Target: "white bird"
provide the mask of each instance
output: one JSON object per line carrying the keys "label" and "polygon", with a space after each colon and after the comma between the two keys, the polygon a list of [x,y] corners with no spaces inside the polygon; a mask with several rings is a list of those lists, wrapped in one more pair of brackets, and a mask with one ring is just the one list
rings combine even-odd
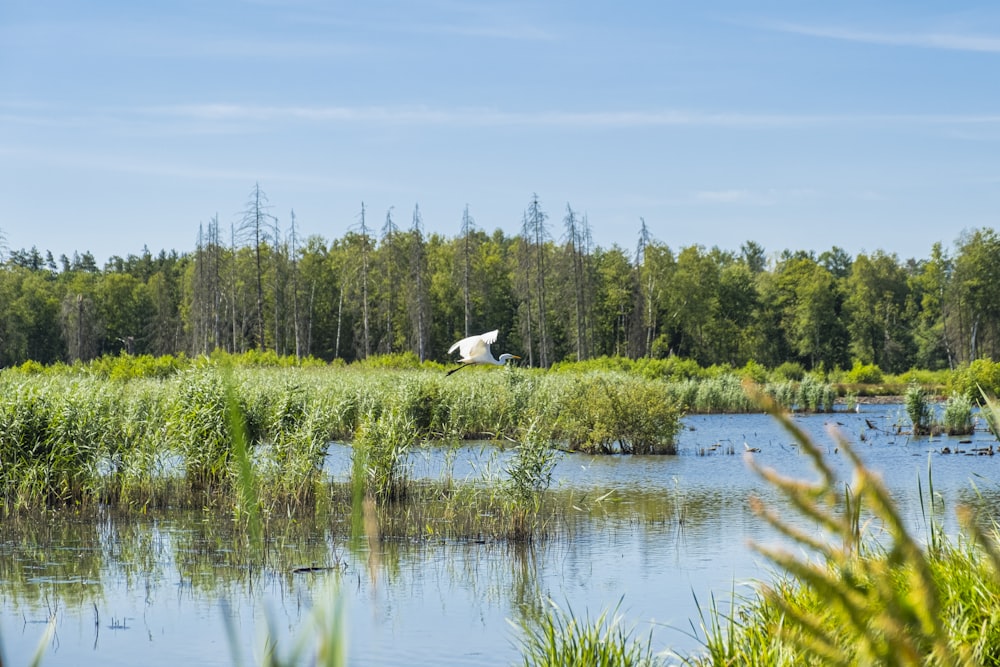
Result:
{"label": "white bird", "polygon": [[468,337],[458,341],[449,348],[448,355],[458,350],[461,356],[459,361],[462,365],[447,372],[447,376],[467,366],[476,364],[503,365],[510,359],[520,359],[519,356],[507,353],[501,354],[498,359],[493,356],[490,347],[496,340],[498,336],[498,329],[482,334]]}

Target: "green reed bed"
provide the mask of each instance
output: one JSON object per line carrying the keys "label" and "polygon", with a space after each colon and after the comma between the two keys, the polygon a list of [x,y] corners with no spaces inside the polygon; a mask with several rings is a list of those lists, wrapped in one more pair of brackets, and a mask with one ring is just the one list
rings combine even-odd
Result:
{"label": "green reed bed", "polygon": [[310,505],[318,484],[329,441],[353,441],[386,415],[410,436],[421,439],[487,438],[518,442],[531,427],[550,443],[580,451],[671,452],[680,414],[666,384],[620,374],[570,376],[510,369],[472,369],[450,378],[439,372],[317,368],[229,368],[202,363],[161,378],[113,380],[80,373],[31,373],[6,371],[0,375],[0,493],[8,508],[84,502],[126,503],[139,506],[184,502],[176,491],[226,495],[234,489],[233,438],[228,396],[235,402],[237,419],[246,431],[249,455],[273,503]]}
{"label": "green reed bed", "polygon": [[[724,373],[707,378],[681,380],[668,385],[676,401],[685,412],[706,414],[719,413],[747,413],[760,411],[759,403],[746,393],[744,387],[746,380],[736,374]],[[834,385],[820,381],[811,376],[806,376],[799,380],[774,381],[756,385],[760,391],[785,409],[795,412],[833,412],[838,393]]]}
{"label": "green reed bed", "polygon": [[973,405],[971,399],[962,394],[954,393],[946,400],[942,416],[942,426],[947,435],[970,435],[974,432],[975,426],[973,415]]}

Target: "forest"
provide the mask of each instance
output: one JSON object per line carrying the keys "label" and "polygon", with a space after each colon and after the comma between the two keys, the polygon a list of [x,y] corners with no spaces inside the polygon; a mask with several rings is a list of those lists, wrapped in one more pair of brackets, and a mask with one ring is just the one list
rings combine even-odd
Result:
{"label": "forest", "polygon": [[790,361],[812,371],[872,364],[889,373],[953,368],[980,358],[997,358],[1000,329],[1000,236],[990,227],[962,231],[951,249],[935,243],[926,258],[904,260],[882,249],[853,257],[837,246],[824,251],[769,250],[748,239],[736,251],[698,245],[676,248],[653,236],[644,220],[637,220],[634,246],[594,246],[587,217],[567,204],[561,213],[547,213],[536,194],[525,209],[517,235],[479,229],[467,206],[453,237],[425,232],[418,204],[407,220],[396,222],[393,209],[376,217],[362,206],[349,231],[336,240],[299,236],[294,212],[280,223],[262,189],[256,185],[235,221],[224,226],[216,216],[198,227],[194,251],[114,256],[101,268],[89,252],[56,258],[35,248],[7,251],[0,269],[0,365],[84,361],[108,354],[201,355],[217,349],[238,353],[254,350],[348,362],[385,354],[410,354],[421,360],[446,361],[448,346],[460,337],[496,328],[501,332],[494,352],[513,352],[532,368],[605,356],[662,358],[674,355],[702,364],[740,367],[751,361],[772,368]]}

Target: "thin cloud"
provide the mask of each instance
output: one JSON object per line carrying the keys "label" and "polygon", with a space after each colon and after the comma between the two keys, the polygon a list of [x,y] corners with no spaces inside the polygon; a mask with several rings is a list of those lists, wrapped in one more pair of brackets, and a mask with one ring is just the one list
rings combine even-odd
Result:
{"label": "thin cloud", "polygon": [[1000,124],[1000,114],[806,114],[784,113],[707,112],[678,110],[616,111],[508,111],[491,108],[438,108],[423,106],[380,106],[358,107],[336,106],[267,106],[220,104],[192,104],[141,108],[138,113],[213,122],[240,121],[303,121],[325,123],[361,123],[411,125],[521,126],[544,126],[594,128],[641,128],[663,126],[747,127],[785,127],[895,124],[953,125]]}
{"label": "thin cloud", "polygon": [[22,104],[6,104],[0,101],[0,125],[38,125],[84,127],[110,126],[121,132],[123,128],[139,132],[153,131],[157,127],[171,127],[181,131],[212,132],[255,131],[255,128],[283,123],[311,123],[321,125],[389,125],[409,127],[546,127],[586,129],[638,129],[664,127],[703,127],[765,129],[894,125],[987,127],[1000,124],[1000,114],[825,114],[714,112],[679,110],[543,111],[509,111],[495,108],[408,106],[347,106],[327,105],[311,106],[289,105],[285,106],[206,103],[126,107],[76,108],[69,116],[57,107],[39,105],[33,108]]}
{"label": "thin cloud", "polygon": [[537,26],[526,24],[521,25],[487,24],[478,24],[439,23],[435,24],[417,24],[398,27],[398,31],[418,34],[433,35],[450,35],[462,37],[481,38],[515,41],[554,41],[558,39],[554,33]]}
{"label": "thin cloud", "polygon": [[750,191],[742,189],[729,189],[727,190],[713,190],[696,192],[694,197],[698,202],[715,203],[747,203],[756,198]]}
{"label": "thin cloud", "polygon": [[775,23],[766,25],[769,29],[788,33],[847,41],[881,45],[989,53],[1000,53],[1000,37],[941,32],[921,32],[909,33],[868,31],[851,28],[812,25],[793,23]]}
{"label": "thin cloud", "polygon": [[273,183],[284,182],[321,188],[336,188],[367,191],[386,189],[386,184],[371,180],[285,170],[256,170],[243,167],[209,167],[199,164],[162,161],[119,154],[96,155],[89,153],[35,149],[7,148],[0,145],[0,157],[60,169],[96,171],[125,174],[130,176],[139,175],[176,178],[201,182],[210,181],[242,183],[261,180]]}
{"label": "thin cloud", "polygon": [[151,116],[173,117],[212,122],[268,121],[292,121],[362,123],[410,125],[523,126],[546,126],[592,128],[637,128],[663,126],[775,127],[830,124],[876,117],[860,117],[825,115],[723,113],[672,110],[650,111],[596,111],[590,112],[556,111],[507,111],[489,108],[437,108],[422,106],[378,106],[362,107],[320,106],[316,107],[235,105],[229,104],[193,104],[150,107],[138,111]]}
{"label": "thin cloud", "polygon": [[795,200],[814,197],[818,194],[816,190],[809,188],[791,188],[783,189],[773,188],[758,190],[739,188],[732,189],[704,190],[693,193],[693,197],[696,202],[706,204],[745,205],[768,206]]}

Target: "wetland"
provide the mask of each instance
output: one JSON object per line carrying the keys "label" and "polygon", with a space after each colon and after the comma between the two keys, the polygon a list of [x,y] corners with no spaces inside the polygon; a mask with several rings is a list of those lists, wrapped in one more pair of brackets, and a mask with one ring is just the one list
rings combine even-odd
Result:
{"label": "wetland", "polygon": [[[669,663],[704,648],[701,609],[709,602],[748,594],[755,582],[772,580],[775,571],[748,543],[781,543],[786,539],[750,510],[753,497],[782,510],[786,501],[747,465],[747,457],[790,476],[814,478],[810,459],[772,416],[747,409],[738,414],[656,413],[659,419],[630,425],[634,412],[659,399],[657,384],[606,378],[557,388],[502,370],[491,375],[471,372],[457,388],[408,376],[379,380],[344,376],[314,392],[309,375],[234,379],[232,391],[218,375],[195,375],[176,382],[171,405],[158,400],[164,388],[141,383],[116,386],[75,378],[55,387],[7,377],[7,395],[21,391],[21,408],[4,407],[5,434],[21,427],[21,459],[5,450],[4,492],[10,509],[0,525],[0,643],[10,664],[27,664],[40,647],[45,665],[261,664],[312,631],[315,609],[334,610],[347,665],[507,665],[521,662],[520,627],[552,604],[590,618],[610,610]],[[881,404],[798,413],[792,419],[818,442],[832,468],[850,482],[851,469],[827,431],[833,427],[854,444],[866,465],[882,476],[905,521],[918,536],[929,532],[924,498],[929,467],[945,531],[958,530],[948,508],[971,503],[992,516],[1000,501],[1000,457],[990,456],[997,439],[980,424],[971,436],[909,436],[905,405]],[[242,438],[226,434],[227,396],[237,396],[246,425],[246,461],[260,492],[248,506],[228,464],[242,460],[224,444]],[[359,467],[354,451],[366,430],[381,443],[391,442],[389,483],[371,474],[376,458]],[[534,436],[517,425],[545,414],[563,430],[543,433],[562,445],[549,456],[524,446]],[[598,394],[612,398],[607,416],[566,415],[574,400]],[[45,466],[31,467],[26,451],[47,448]],[[39,403],[49,406],[48,417],[25,424]],[[357,512],[359,496],[382,498]],[[86,429],[115,435],[86,441]],[[90,452],[69,451],[82,442],[94,442]],[[488,395],[460,409],[460,398]],[[402,424],[376,417],[405,414]],[[122,423],[110,421],[117,410],[127,415]]]}

